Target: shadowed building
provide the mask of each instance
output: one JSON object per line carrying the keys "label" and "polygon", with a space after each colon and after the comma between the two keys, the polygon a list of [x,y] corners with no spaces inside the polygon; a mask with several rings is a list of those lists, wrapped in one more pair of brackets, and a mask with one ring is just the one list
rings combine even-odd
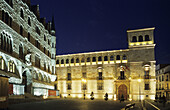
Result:
{"label": "shadowed building", "polygon": [[[1,44],[0,53],[0,76],[5,76],[9,78],[9,95],[21,95],[26,93],[35,95],[39,96],[44,95],[48,96],[50,90],[54,90],[54,86],[53,82],[54,82],[56,78],[55,71],[55,65],[56,65],[55,61],[56,47],[55,48],[56,42],[54,22],[54,18],[51,22],[46,23],[45,18],[40,18],[39,7],[38,5],[32,6],[30,4],[30,0],[0,0],[0,46]],[[4,89],[0,83],[0,90]]]}
{"label": "shadowed building", "polygon": [[84,97],[84,93],[86,98],[90,98],[91,91],[93,92],[95,98],[104,98],[105,93],[108,93],[108,97],[115,100],[119,99],[123,96],[126,100],[133,100],[154,99],[155,97],[156,88],[155,73],[155,63],[156,63],[154,54],[154,46],[155,48],[154,40],[154,36],[153,34],[154,28],[144,28],[146,29],[128,30],[127,31],[128,44],[129,48],[122,50],[102,51],[98,52],[80,53],[76,54],[60,55],[56,56],[57,84],[59,91],[60,89],[60,94],[64,97],[75,97],[79,98]]}
{"label": "shadowed building", "polygon": [[159,64],[158,66],[157,64],[156,73],[156,82],[157,80],[156,88],[156,92],[159,98],[161,96],[162,98],[164,93],[164,96],[168,99],[166,100],[170,100],[170,64]]}

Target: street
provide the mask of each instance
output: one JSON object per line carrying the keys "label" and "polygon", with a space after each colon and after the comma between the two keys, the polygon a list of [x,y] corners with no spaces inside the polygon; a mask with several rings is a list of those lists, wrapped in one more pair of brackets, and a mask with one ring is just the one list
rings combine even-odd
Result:
{"label": "street", "polygon": [[56,99],[52,100],[47,100],[38,102],[34,102],[18,104],[9,105],[9,110],[58,110],[56,109],[61,110],[119,110],[124,107],[125,107],[125,105],[130,103],[134,103],[136,104],[133,110],[140,110],[139,102],[130,102],[128,101],[122,102],[110,100],[109,101],[99,100],[91,100],[75,99]]}

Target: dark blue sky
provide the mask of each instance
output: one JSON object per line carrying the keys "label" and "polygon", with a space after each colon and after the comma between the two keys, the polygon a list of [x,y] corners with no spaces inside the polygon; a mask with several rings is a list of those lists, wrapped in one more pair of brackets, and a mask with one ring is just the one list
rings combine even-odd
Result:
{"label": "dark blue sky", "polygon": [[53,14],[55,17],[55,22],[58,42],[57,45],[57,53],[58,55],[71,53],[75,53],[95,51],[100,51],[120,49],[128,49],[127,41],[127,37],[126,30],[129,29],[138,29],[142,28],[155,27],[155,39],[156,47],[155,51],[157,63],[170,63],[170,4],[170,0],[31,0],[31,4],[40,4],[40,17],[46,17],[47,21],[51,19]]}

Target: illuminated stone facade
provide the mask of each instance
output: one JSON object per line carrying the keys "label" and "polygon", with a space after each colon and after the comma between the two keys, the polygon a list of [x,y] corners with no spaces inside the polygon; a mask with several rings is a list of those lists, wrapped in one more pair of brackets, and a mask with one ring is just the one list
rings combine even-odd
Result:
{"label": "illuminated stone facade", "polygon": [[55,62],[56,46],[55,48],[56,43],[54,19],[50,22],[46,23],[45,18],[40,18],[39,9],[39,5],[33,6],[30,5],[30,0],[0,0],[0,46],[1,44],[0,53],[0,75],[9,77],[9,95],[20,95],[25,93],[29,93],[35,95],[48,95],[48,90],[54,90],[54,85],[53,83],[56,79],[55,70],[56,60]]}
{"label": "illuminated stone facade", "polygon": [[86,98],[90,98],[91,92],[94,92],[94,98],[104,98],[105,93],[108,93],[109,98],[115,100],[119,100],[123,94],[125,99],[129,100],[150,99],[155,99],[156,87],[155,67],[154,46],[155,48],[154,39],[154,28],[144,28],[146,29],[128,30],[127,33],[129,49],[119,50],[105,51],[74,54],[62,55],[56,56],[57,78],[57,84],[60,91],[61,96],[66,97],[71,97],[80,98],[84,97],[85,92]]}
{"label": "illuminated stone facade", "polygon": [[157,64],[156,71],[156,78],[157,82],[156,87],[156,92],[159,98],[160,96],[162,97],[164,93],[164,97],[165,96],[167,100],[170,100],[170,64],[159,64],[158,66]]}

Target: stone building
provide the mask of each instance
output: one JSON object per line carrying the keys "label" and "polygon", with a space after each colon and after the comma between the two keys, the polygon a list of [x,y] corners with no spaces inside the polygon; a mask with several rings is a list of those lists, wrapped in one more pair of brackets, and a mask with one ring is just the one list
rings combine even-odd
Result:
{"label": "stone building", "polygon": [[156,92],[159,98],[161,96],[162,98],[163,94],[164,94],[168,101],[169,99],[170,101],[170,64],[159,64],[158,66],[157,64],[156,71],[156,82],[157,80],[156,88]]}
{"label": "stone building", "polygon": [[56,82],[59,90],[62,97],[72,97],[83,98],[85,93],[85,98],[89,98],[92,91],[95,98],[103,98],[107,92],[110,99],[119,100],[122,96],[128,100],[134,100],[153,99],[155,98],[156,88],[155,66],[156,60],[155,62],[154,49],[155,46],[154,41],[154,28],[144,28],[146,29],[128,30],[127,31],[128,45],[128,49],[121,50],[102,51],[98,52],[80,53],[76,54],[60,55],[56,56],[56,66],[57,80]]}
{"label": "stone building", "polygon": [[[55,89],[53,82],[56,80],[55,70],[56,62],[55,58],[56,50],[56,41],[55,32],[54,19],[50,22],[46,23],[45,18],[40,18],[39,7],[38,5],[30,6],[30,0],[0,0],[0,46],[1,44],[0,53],[0,76],[5,76],[9,78],[9,95],[19,95],[27,93],[35,95],[44,95],[48,96],[49,92]],[[0,83],[0,88],[2,91],[3,87]]]}

